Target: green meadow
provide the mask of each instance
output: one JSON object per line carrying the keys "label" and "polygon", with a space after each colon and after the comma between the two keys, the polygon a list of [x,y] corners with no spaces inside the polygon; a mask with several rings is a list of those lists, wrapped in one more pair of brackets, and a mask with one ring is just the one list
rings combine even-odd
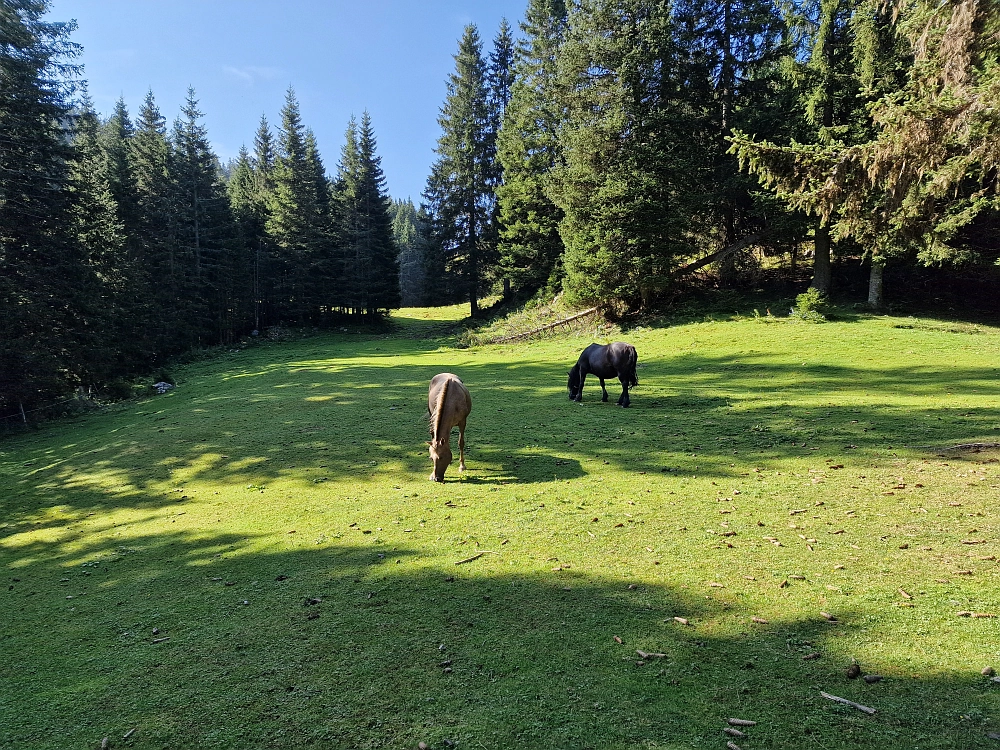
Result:
{"label": "green meadow", "polygon": [[[630,410],[614,406],[621,386],[609,382],[610,404],[591,377],[580,405],[567,400],[566,373],[593,334],[566,334],[518,344],[457,347],[452,327],[460,310],[401,310],[390,332],[345,330],[233,350],[175,370],[176,389],[2,439],[0,450],[0,748],[33,748],[198,748],[672,748],[979,748],[1000,730],[1000,687],[981,671],[1000,664],[1000,551],[996,505],[999,494],[1000,329],[924,318],[865,317],[821,324],[746,318],[643,326],[617,335],[637,346],[640,367]],[[473,394],[465,475],[451,467],[443,484],[428,482],[426,384],[443,370],[459,374]],[[741,739],[722,733],[731,716],[756,722]],[[823,697],[821,691],[875,710],[873,714]],[[846,676],[852,663],[873,682]]]}

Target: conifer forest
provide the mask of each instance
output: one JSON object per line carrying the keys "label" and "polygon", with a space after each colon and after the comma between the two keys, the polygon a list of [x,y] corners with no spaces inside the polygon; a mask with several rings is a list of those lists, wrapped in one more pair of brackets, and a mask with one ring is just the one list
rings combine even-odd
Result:
{"label": "conifer forest", "polygon": [[47,0],[0,0],[0,415],[21,414],[79,390],[112,393],[114,385],[194,350],[226,344],[275,328],[324,328],[377,319],[401,306],[467,303],[475,317],[488,297],[521,300],[560,294],[576,303],[632,312],[660,309],[676,298],[678,286],[693,271],[710,267],[716,283],[739,291],[761,262],[808,268],[817,295],[837,294],[832,270],[838,258],[856,257],[870,275],[866,304],[879,309],[894,290],[883,282],[885,268],[958,267],[993,273],[1000,257],[1000,5],[985,0],[528,0],[522,19],[487,31],[469,25],[458,42],[438,120],[440,132],[425,190],[417,203],[390,197],[378,150],[377,126],[366,112],[344,124],[343,142],[325,159],[290,87],[276,123],[263,117],[237,159],[223,163],[214,152],[195,88],[178,113],[163,113],[152,90],[139,110],[98,113],[89,98],[71,23],[46,20]]}

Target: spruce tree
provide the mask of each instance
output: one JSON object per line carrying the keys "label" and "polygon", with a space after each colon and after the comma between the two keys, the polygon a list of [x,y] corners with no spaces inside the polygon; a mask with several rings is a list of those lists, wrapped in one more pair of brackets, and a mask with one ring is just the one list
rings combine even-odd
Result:
{"label": "spruce tree", "polygon": [[553,170],[547,193],[565,213],[559,229],[565,248],[565,291],[579,303],[618,303],[633,308],[652,302],[669,288],[677,259],[694,254],[701,185],[709,179],[706,140],[714,136],[686,101],[681,83],[670,3],[657,0],[584,0],[571,13],[569,33],[559,50],[558,102],[565,115],[558,132],[563,161]]}
{"label": "spruce tree", "polygon": [[273,136],[267,118],[262,114],[254,139],[254,151],[252,157],[254,184],[253,200],[256,222],[252,232],[254,268],[255,330],[260,330],[263,321],[269,324],[279,321],[277,294],[280,266],[267,230],[267,226],[274,185],[273,176],[276,158],[276,149]]}
{"label": "spruce tree", "polygon": [[134,238],[137,262],[136,281],[142,298],[148,302],[146,319],[138,324],[136,334],[151,358],[152,353],[169,354],[183,349],[174,317],[184,280],[184,274],[177,255],[176,236],[176,222],[173,210],[175,194],[171,179],[170,152],[165,119],[156,104],[152,91],[148,91],[137,117],[131,142],[131,161],[134,178],[137,217]]}
{"label": "spruce tree", "polygon": [[[728,138],[735,128],[761,133],[789,132],[789,87],[781,72],[781,61],[791,53],[791,38],[778,6],[771,0],[678,0],[673,10],[674,35],[678,49],[679,96],[689,110],[693,141],[702,145],[706,180],[701,187],[697,223],[703,227],[702,248],[725,252],[752,233],[765,232],[757,244],[784,244],[799,239],[786,231],[795,226],[773,201],[759,200],[755,182],[740,170],[734,157],[728,153]],[[719,276],[724,283],[735,284],[739,265],[748,253],[727,252],[719,264]]]}
{"label": "spruce tree", "polygon": [[[852,51],[854,86],[871,96],[869,131],[847,139],[835,130],[818,144],[784,146],[752,139],[741,133],[735,134],[733,149],[761,182],[794,207],[813,212],[841,238],[850,238],[868,247],[873,261],[869,300],[874,305],[881,303],[881,267],[890,256],[910,250],[927,264],[968,257],[958,232],[984,212],[995,211],[998,205],[997,171],[1000,166],[995,134],[1000,122],[994,104],[1000,95],[1000,78],[993,63],[1000,54],[1000,20],[983,4],[943,4],[923,0],[887,7],[865,2],[854,28]],[[886,39],[887,23],[906,47],[886,57],[875,52],[896,46],[878,42]]]}
{"label": "spruce tree", "polygon": [[229,341],[238,334],[240,303],[250,296],[246,291],[249,285],[248,263],[235,249],[233,224],[217,158],[212,151],[193,89],[189,89],[181,117],[175,121],[172,136],[171,174],[175,190],[176,244],[184,281],[179,302],[178,320],[183,326],[186,347]]}
{"label": "spruce tree", "polygon": [[346,287],[345,298],[351,310],[368,314],[379,314],[400,306],[398,255],[393,234],[390,201],[386,193],[380,157],[376,156],[376,141],[370,115],[365,111],[359,126],[352,117],[347,130],[338,175],[336,191],[341,228],[340,240],[343,248]]}
{"label": "spruce tree", "polygon": [[435,148],[436,157],[424,193],[426,209],[431,218],[431,242],[426,270],[432,302],[452,301],[464,296],[469,302],[472,315],[478,314],[486,262],[493,249],[489,246],[493,202],[492,181],[493,169],[491,127],[486,71],[479,34],[474,24],[465,28],[455,59],[456,66],[447,83],[447,95],[438,120],[442,133]]}
{"label": "spruce tree", "polygon": [[79,292],[80,308],[76,311],[85,323],[75,341],[74,359],[81,381],[89,385],[104,383],[128,373],[137,363],[133,348],[135,339],[134,328],[138,321],[135,308],[142,300],[136,297],[133,264],[126,251],[126,237],[112,188],[113,154],[103,148],[99,118],[85,95],[75,120],[73,153],[68,186],[70,230],[75,246],[85,265]]}
{"label": "spruce tree", "polygon": [[342,254],[337,242],[333,225],[334,209],[331,194],[332,186],[321,158],[315,136],[309,128],[305,130],[305,158],[307,170],[312,176],[315,199],[313,222],[315,227],[316,240],[307,257],[308,269],[308,295],[315,322],[321,322],[317,316],[330,313],[338,306],[342,285]]}
{"label": "spruce tree", "polygon": [[424,298],[424,259],[427,243],[427,217],[417,210],[411,200],[394,200],[391,208],[394,239],[398,250],[399,282],[401,305],[405,307],[419,306]]}
{"label": "spruce tree", "polygon": [[69,231],[68,170],[73,154],[66,127],[73,121],[68,101],[75,71],[70,62],[78,50],[67,40],[74,26],[44,21],[47,3],[33,0],[5,3],[0,18],[3,42],[0,46],[0,178],[0,331],[0,411],[3,415],[48,400],[76,383],[76,367],[71,357],[80,329],[79,292],[86,276],[85,263]]}
{"label": "spruce tree", "polygon": [[321,252],[330,239],[327,229],[322,223],[317,184],[316,166],[309,158],[306,131],[301,121],[299,106],[293,90],[289,88],[281,114],[282,125],[278,135],[278,149],[271,177],[272,187],[269,197],[267,231],[275,252],[278,279],[276,285],[279,313],[285,321],[303,325],[317,314],[312,296],[314,281],[310,279],[311,265],[317,253]]}
{"label": "spruce tree", "polygon": [[118,220],[122,225],[129,253],[134,257],[138,255],[137,240],[139,218],[138,213],[136,180],[133,162],[133,143],[135,129],[124,101],[119,98],[110,118],[104,123],[100,133],[100,142],[107,158],[109,186],[117,207]]}
{"label": "spruce tree", "polygon": [[253,330],[259,332],[261,325],[261,303],[260,280],[262,245],[261,240],[264,233],[264,215],[257,191],[257,182],[250,154],[244,145],[240,150],[228,181],[226,187],[234,222],[239,235],[240,253],[244,258],[251,278],[249,291],[251,298],[248,307],[252,306],[253,316]]}
{"label": "spruce tree", "polygon": [[530,295],[547,284],[553,293],[561,278],[561,260],[564,249],[558,229],[564,213],[545,193],[552,169],[562,161],[558,137],[561,115],[555,92],[557,77],[556,63],[558,50],[566,30],[567,12],[564,0],[531,0],[520,28],[524,36],[517,47],[513,68],[514,80],[497,141],[497,159],[503,170],[503,181],[496,189],[499,232],[499,249],[501,274],[510,281],[517,292]]}

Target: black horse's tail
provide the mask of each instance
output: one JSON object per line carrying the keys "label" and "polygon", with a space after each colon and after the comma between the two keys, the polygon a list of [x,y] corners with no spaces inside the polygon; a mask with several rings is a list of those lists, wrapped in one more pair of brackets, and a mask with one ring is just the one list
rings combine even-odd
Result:
{"label": "black horse's tail", "polygon": [[627,382],[629,387],[635,387],[639,385],[636,372],[637,360],[637,354],[634,347],[629,347],[628,355],[627,376]]}

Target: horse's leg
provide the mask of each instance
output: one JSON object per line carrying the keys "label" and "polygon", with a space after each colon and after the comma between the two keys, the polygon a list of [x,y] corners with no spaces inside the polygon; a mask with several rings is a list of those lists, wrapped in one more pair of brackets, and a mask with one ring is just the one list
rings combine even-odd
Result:
{"label": "horse's leg", "polygon": [[459,442],[460,456],[460,460],[459,471],[463,472],[467,469],[464,460],[464,454],[465,442],[464,435],[466,424],[466,420],[463,419],[458,425],[460,432]]}
{"label": "horse's leg", "polygon": [[580,375],[580,382],[579,389],[576,396],[575,401],[582,402],[582,395],[586,379],[587,373],[583,368],[581,368]]}
{"label": "horse's leg", "polygon": [[602,391],[602,402],[608,402],[608,394],[605,385],[605,378],[599,378]]}
{"label": "horse's leg", "polygon": [[627,379],[623,376],[620,380],[622,387],[622,393],[618,401],[619,405],[627,408],[630,404],[630,400],[628,390],[628,383]]}

